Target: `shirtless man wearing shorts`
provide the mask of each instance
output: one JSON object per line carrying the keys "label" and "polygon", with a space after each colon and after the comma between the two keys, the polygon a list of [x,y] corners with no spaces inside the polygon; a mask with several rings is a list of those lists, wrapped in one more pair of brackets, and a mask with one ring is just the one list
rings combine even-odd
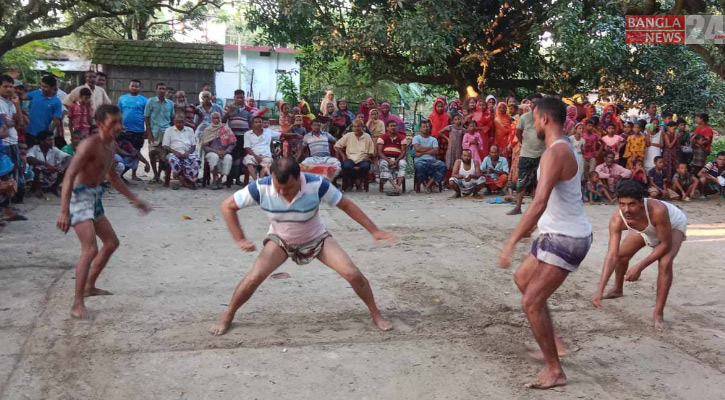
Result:
{"label": "shirtless man wearing shorts", "polygon": [[[57,220],[57,227],[66,234],[72,225],[81,243],[81,256],[76,268],[75,289],[75,297],[71,312],[73,318],[88,319],[90,315],[84,304],[84,297],[99,295],[111,295],[108,291],[97,288],[95,284],[101,272],[119,245],[119,241],[108,219],[106,218],[101,200],[104,190],[100,185],[105,178],[120,192],[130,200],[135,207],[146,213],[151,210],[146,203],[136,197],[125,185],[114,169],[116,163],[114,156],[117,147],[116,140],[123,130],[121,111],[116,105],[101,105],[95,113],[95,120],[101,132],[81,141],[71,162],[66,171],[62,187],[61,210]],[[96,242],[96,236],[101,239],[103,246],[99,252]]]}
{"label": "shirtless man wearing shorts", "polygon": [[[665,329],[663,312],[673,279],[673,262],[686,238],[687,217],[680,209],[669,203],[644,197],[644,188],[638,182],[627,180],[619,182],[616,189],[620,209],[614,213],[609,224],[609,245],[597,291],[591,303],[600,308],[602,299],[622,297],[624,281],[637,281],[645,268],[657,261],[658,265],[657,292],[654,313],[654,328],[660,331]],[[629,268],[629,260],[646,245],[653,248],[652,252],[633,267]],[[615,285],[605,296],[604,290],[613,272],[615,273]],[[620,245],[622,232],[626,230],[631,231]]]}
{"label": "shirtless man wearing shorts", "polygon": [[583,209],[581,186],[581,170],[577,162],[573,146],[562,130],[566,119],[566,107],[560,100],[553,98],[544,98],[537,102],[533,111],[534,125],[538,138],[545,141],[545,147],[538,170],[538,185],[536,195],[500,254],[500,266],[508,269],[515,246],[522,238],[527,237],[537,224],[540,234],[533,243],[530,254],[516,273],[514,279],[522,294],[522,306],[545,360],[545,370],[527,387],[541,389],[566,385],[567,379],[560,364],[559,353],[564,351],[560,341],[555,337],[547,300],[559,287],[571,272],[575,272],[588,253],[592,242],[592,228]]}
{"label": "shirtless man wearing shorts", "polygon": [[234,240],[242,250],[249,252],[257,250],[255,244],[246,238],[242,230],[237,214],[240,209],[258,205],[266,212],[271,222],[269,233],[263,243],[263,247],[251,270],[239,283],[227,308],[218,322],[210,330],[213,335],[224,335],[228,330],[237,310],[247,302],[261,283],[289,258],[300,265],[307,264],[316,258],[345,278],[370,311],[373,323],[385,332],[393,326],[383,318],[375,302],[370,284],[343,249],[327,230],[319,214],[319,204],[324,203],[343,211],[367,230],[376,241],[394,241],[392,235],[377,228],[364,212],[324,178],[310,173],[301,173],[299,164],[292,158],[281,158],[273,161],[270,175],[251,183],[224,201],[221,208],[228,227]]}

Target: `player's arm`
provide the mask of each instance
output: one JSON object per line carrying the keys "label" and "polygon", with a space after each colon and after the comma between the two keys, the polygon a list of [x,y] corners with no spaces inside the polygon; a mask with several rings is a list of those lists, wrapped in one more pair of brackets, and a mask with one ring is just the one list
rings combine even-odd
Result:
{"label": "player's arm", "polygon": [[244,251],[256,251],[256,246],[245,237],[237,214],[240,209],[234,197],[235,196],[230,196],[221,204],[221,211],[233,239]]}
{"label": "player's arm", "polygon": [[608,251],[605,258],[600,279],[596,293],[592,301],[596,307],[600,307],[603,294],[607,284],[615,268],[618,257],[621,238],[621,233],[623,229],[621,218],[617,210],[612,217],[609,224],[609,236]]}
{"label": "player's arm", "polygon": [[135,195],[124,183],[116,172],[114,168],[110,168],[107,174],[106,178],[113,187],[130,200],[134,207],[138,208],[140,210],[145,214],[151,211],[151,207],[147,203],[135,196]]}
{"label": "player's arm", "polygon": [[373,237],[377,241],[382,240],[393,241],[394,239],[390,233],[380,230],[368,216],[354,203],[344,196],[343,196],[337,205],[337,207],[366,229]]}
{"label": "player's arm", "polygon": [[629,280],[636,280],[640,275],[636,272],[641,272],[650,265],[664,256],[670,251],[672,240],[672,230],[669,213],[667,208],[664,204],[660,203],[658,207],[651,211],[650,215],[652,224],[656,227],[659,244],[654,247],[653,251],[631,269],[635,274],[632,279],[626,279]]}

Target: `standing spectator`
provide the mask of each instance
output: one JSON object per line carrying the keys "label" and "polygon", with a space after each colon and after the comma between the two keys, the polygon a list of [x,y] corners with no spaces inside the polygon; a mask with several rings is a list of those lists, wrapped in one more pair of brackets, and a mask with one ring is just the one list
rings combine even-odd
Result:
{"label": "standing spectator", "polygon": [[106,89],[107,78],[107,74],[103,73],[105,72],[97,72],[96,75],[97,75],[96,82],[96,86],[100,87],[101,88]]}
{"label": "standing spectator", "polygon": [[[543,140],[539,138],[534,127],[533,109],[521,116],[516,128],[516,135],[522,144],[519,163],[517,188],[516,203],[515,207],[506,214],[511,215],[521,214],[521,206],[523,202],[523,198],[527,190],[531,191],[532,200],[535,196],[535,192],[537,183],[537,171],[541,156],[545,149],[545,144]],[[534,100],[534,109],[536,103],[541,97],[539,94]]]}
{"label": "standing spectator", "polygon": [[656,157],[661,157],[662,151],[662,134],[654,123],[649,123],[645,126],[647,141],[647,147],[645,151],[644,166],[648,172],[654,167]]}
{"label": "standing spectator", "polygon": [[236,179],[238,185],[242,184],[240,178],[243,173],[243,159],[245,155],[244,143],[245,133],[249,131],[251,122],[256,110],[245,103],[245,94],[243,90],[237,89],[234,93],[234,102],[225,108],[225,112],[222,116],[222,122],[227,123],[229,127],[235,135],[237,140],[234,148],[232,152],[233,162],[231,177]]}
{"label": "standing spectator", "polygon": [[380,105],[380,118],[386,126],[389,121],[393,120],[396,122],[399,132],[405,133],[406,131],[405,124],[402,119],[398,116],[391,112],[391,105],[387,102],[382,102]]}
{"label": "standing spectator", "polygon": [[308,132],[303,125],[304,119],[303,115],[296,115],[293,120],[293,124],[288,131],[282,134],[283,145],[282,152],[283,157],[290,157],[298,159],[300,151],[302,150],[302,141],[304,137]]}
{"label": "standing spectator", "polygon": [[706,139],[704,146],[705,150],[705,158],[707,159],[711,152],[711,148],[714,136],[714,132],[710,126],[708,126],[709,118],[708,114],[704,113],[695,115],[695,122],[697,126],[693,132],[693,136],[696,135],[700,135]]}
{"label": "standing spectator", "polygon": [[474,162],[478,165],[480,165],[482,161],[481,155],[484,142],[479,131],[480,127],[479,128],[474,120],[470,120],[466,122],[466,130],[462,139],[462,150],[471,150]]}
{"label": "standing spectator", "polygon": [[647,147],[647,138],[642,133],[644,127],[640,121],[633,124],[633,133],[628,137],[623,156],[627,159],[627,168],[632,169],[636,160],[644,160],[646,145]]}
{"label": "standing spectator", "polygon": [[188,101],[185,91],[181,91],[177,91],[173,99],[174,103],[174,112],[175,114],[179,113],[184,115],[185,119],[185,126],[189,127],[196,132],[197,124],[197,117],[201,118],[201,113],[198,109],[196,105]]}
{"label": "standing spectator", "polygon": [[154,175],[152,182],[156,183],[160,183],[160,176],[164,157],[164,153],[162,145],[164,132],[171,126],[172,117],[174,114],[174,103],[166,98],[166,85],[163,83],[157,83],[156,88],[156,96],[149,98],[144,109],[144,114],[146,133],[149,149],[149,156]]}
{"label": "standing spectator", "polygon": [[716,160],[708,163],[700,170],[698,175],[700,183],[700,193],[704,196],[715,194],[725,195],[725,151],[720,151],[717,155]]}
{"label": "standing spectator", "polygon": [[595,170],[599,176],[599,178],[607,184],[609,193],[615,193],[616,184],[622,179],[629,179],[631,176],[631,171],[615,163],[615,153],[610,150],[605,151],[604,163],[597,166]]}
{"label": "standing spectator", "polygon": [[324,113],[327,109],[327,104],[331,104],[333,107],[333,112],[337,110],[337,104],[335,100],[335,96],[332,90],[328,90],[320,105],[320,112]]}
{"label": "standing spectator", "polygon": [[431,135],[437,138],[439,137],[439,132],[445,128],[446,126],[450,125],[450,116],[446,112],[446,104],[445,100],[439,97],[434,102],[431,112],[428,117],[431,124]]}
{"label": "standing spectator", "polygon": [[606,126],[606,135],[601,138],[601,140],[604,144],[604,150],[607,151],[607,150],[612,151],[615,155],[615,162],[619,160],[620,152],[619,150],[623,143],[622,137],[616,134],[616,128],[614,124],[610,122]]}
{"label": "standing spectator", "polygon": [[54,140],[52,134],[48,131],[40,131],[37,136],[38,145],[33,146],[27,153],[27,162],[32,167],[35,177],[33,184],[33,189],[38,198],[43,198],[43,191],[52,191],[56,196],[60,197],[60,191],[59,186],[62,181],[64,173],[72,157],[54,146]]}
{"label": "standing spectator", "polygon": [[663,136],[663,153],[662,155],[664,162],[665,179],[671,182],[674,175],[677,171],[680,160],[680,146],[678,134],[676,131],[677,127],[677,123],[671,120],[667,125],[667,129]]}
{"label": "standing spectator", "polygon": [[691,135],[687,130],[687,121],[681,118],[677,121],[678,127],[677,131],[679,135],[679,142],[681,150],[681,157],[680,161],[684,162],[689,165],[692,159]]}
{"label": "standing spectator", "polygon": [[62,122],[63,106],[61,102],[54,94],[57,83],[56,77],[50,76],[44,76],[41,80],[40,88],[25,94],[30,102],[28,115],[29,117],[29,124],[27,129],[26,142],[30,148],[40,143],[35,137],[42,131],[46,131],[55,132],[57,137],[63,137],[63,126]]}
{"label": "standing spectator", "polygon": [[[133,148],[140,152],[144,143],[144,137],[146,130],[144,124],[144,114],[147,98],[140,94],[141,82],[136,79],[132,79],[129,83],[128,90],[130,92],[119,97],[118,105],[122,113],[122,121],[124,126],[124,130],[119,139],[127,141],[132,144]],[[137,175],[137,168],[132,168],[132,180],[137,181],[142,181]]]}
{"label": "standing spectator", "polygon": [[5,148],[5,152],[14,166],[13,170],[10,174],[11,178],[14,179],[18,187],[17,193],[21,192],[25,186],[24,175],[20,169],[21,161],[18,146],[18,133],[16,127],[23,124],[23,117],[21,105],[19,97],[15,94],[14,87],[14,79],[6,75],[0,76],[0,119],[2,119],[2,123],[7,129],[7,137],[2,139],[2,144]]}
{"label": "standing spectator", "polygon": [[463,138],[466,132],[466,131],[462,124],[463,120],[462,116],[459,114],[454,114],[452,118],[452,125],[446,126],[443,130],[448,132],[448,144],[445,159],[446,165],[448,170],[453,170],[453,167],[456,161],[462,157],[463,143]]}
{"label": "standing spectator", "polygon": [[94,110],[100,106],[106,104],[113,104],[103,88],[97,85],[97,75],[95,71],[89,71],[91,70],[85,72],[85,84],[74,88],[63,100],[63,104],[67,107],[78,101],[81,95],[80,92],[84,87],[91,91],[91,104]]}
{"label": "standing spectator", "polygon": [[243,160],[243,163],[246,167],[250,178],[255,181],[258,180],[257,167],[261,167],[259,179],[269,174],[269,170],[273,161],[271,147],[273,139],[279,138],[279,134],[275,134],[272,130],[263,127],[263,118],[257,115],[252,118],[252,129],[245,133],[244,140],[244,147],[246,151],[246,155]]}
{"label": "standing spectator", "polygon": [[195,130],[197,137],[201,137],[203,130],[212,123],[211,119],[211,115],[216,112],[223,116],[224,113],[221,107],[217,104],[212,102],[212,94],[208,91],[204,91],[199,94],[200,103],[197,107],[200,117],[195,122],[197,126]]}
{"label": "standing spectator", "polygon": [[581,123],[576,123],[573,129],[573,135],[570,139],[574,148],[575,153],[577,161],[580,171],[582,171],[582,181],[586,181],[587,177],[583,172],[585,164],[583,154],[583,148],[585,141],[582,136],[584,129],[584,125]]}
{"label": "standing spectator", "polygon": [[427,120],[420,123],[420,133],[413,138],[412,143],[415,153],[415,162],[416,179],[420,182],[424,184],[425,192],[432,193],[432,185],[435,183],[441,185],[447,170],[445,163],[437,159],[439,149],[438,142],[435,137],[430,136],[430,124]]}
{"label": "standing spectator", "polygon": [[338,108],[333,114],[332,124],[338,127],[341,132],[345,132],[355,118],[354,114],[348,110],[348,105],[346,99],[339,99],[337,103]]}
{"label": "standing spectator", "polygon": [[[174,125],[167,128],[163,134],[162,145],[164,149],[167,153],[166,160],[171,168],[172,178],[178,179],[182,185],[194,190],[196,189],[195,181],[197,180],[200,164],[200,160],[198,155],[195,151],[197,142],[196,135],[192,129],[185,126],[183,114],[176,114],[174,118]],[[176,185],[172,189],[179,189]]]}
{"label": "standing spectator", "polygon": [[212,114],[212,124],[205,128],[201,140],[201,144],[205,154],[205,159],[208,164],[213,176],[212,190],[222,189],[221,177],[227,177],[227,186],[231,186],[231,182],[229,175],[231,171],[233,160],[231,153],[235,146],[236,142],[236,137],[226,124],[221,123],[222,115],[216,112]]}
{"label": "standing spectator", "polygon": [[380,136],[377,140],[377,152],[379,160],[380,178],[384,185],[385,179],[389,180],[393,188],[393,195],[400,194],[405,179],[407,146],[407,139],[406,135],[397,131],[397,124],[391,120],[388,124],[386,133]]}
{"label": "standing spectator", "polygon": [[491,193],[500,191],[504,189],[508,181],[509,167],[506,158],[499,155],[499,149],[497,145],[492,145],[489,150],[489,155],[484,160],[480,168],[482,173],[485,178],[485,182],[488,189]]}
{"label": "standing spectator", "polygon": [[[338,154],[342,160],[342,168],[343,176],[348,178],[353,183],[369,174],[372,159],[375,153],[375,147],[371,137],[363,131],[364,124],[362,120],[355,120],[353,123],[353,131],[344,135],[335,145]],[[338,101],[338,108],[343,104]]]}
{"label": "standing spectator", "polygon": [[657,104],[654,102],[649,102],[646,107],[646,113],[640,116],[640,119],[642,119],[646,121],[646,123],[651,123],[655,119],[659,122],[660,118],[658,114],[657,113]]}
{"label": "standing spectator", "polygon": [[90,126],[94,124],[93,120],[94,112],[95,112],[91,104],[91,91],[85,87],[80,90],[80,97],[77,101],[67,107],[68,113],[69,130],[72,132],[77,131],[81,132],[85,139],[89,134]]}

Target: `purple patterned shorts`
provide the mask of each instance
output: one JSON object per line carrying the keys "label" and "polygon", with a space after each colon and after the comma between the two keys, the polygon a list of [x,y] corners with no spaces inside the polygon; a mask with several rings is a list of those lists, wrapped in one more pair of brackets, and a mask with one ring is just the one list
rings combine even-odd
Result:
{"label": "purple patterned shorts", "polygon": [[539,235],[532,245],[531,252],[539,261],[556,266],[570,272],[575,272],[586,256],[591,246],[593,238],[591,234],[589,237],[577,238],[559,234],[548,233]]}

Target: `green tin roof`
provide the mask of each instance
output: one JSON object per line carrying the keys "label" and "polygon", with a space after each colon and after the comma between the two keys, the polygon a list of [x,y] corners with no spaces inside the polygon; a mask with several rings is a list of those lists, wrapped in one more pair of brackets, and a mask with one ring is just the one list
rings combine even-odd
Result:
{"label": "green tin roof", "polygon": [[149,41],[107,40],[97,40],[91,60],[95,64],[102,64],[124,66],[196,69],[224,71],[223,52],[223,46],[215,44],[200,44],[171,42]]}

